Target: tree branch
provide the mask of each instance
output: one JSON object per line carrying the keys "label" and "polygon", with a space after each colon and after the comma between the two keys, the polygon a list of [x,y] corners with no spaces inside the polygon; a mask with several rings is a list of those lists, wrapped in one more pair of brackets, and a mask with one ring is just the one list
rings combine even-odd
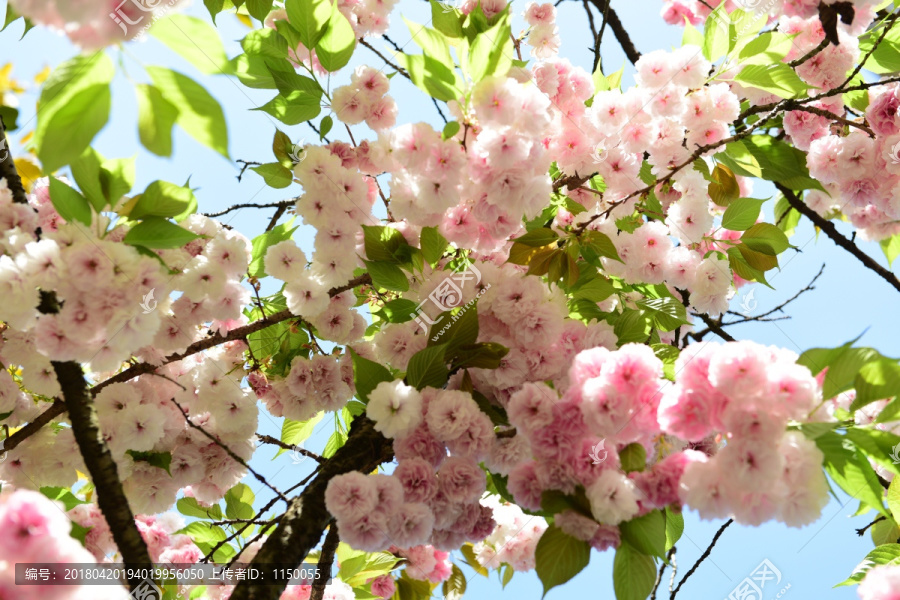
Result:
{"label": "tree branch", "polygon": [[14,160],[6,136],[6,129],[2,117],[0,117],[0,178],[5,179],[7,183],[8,188],[11,192],[15,203],[27,204],[27,198],[25,190],[20,177],[15,166]]}
{"label": "tree branch", "polygon": [[255,434],[262,444],[263,443],[275,445],[283,449],[297,452],[315,460],[320,463],[326,462],[324,458],[312,452],[296,446],[292,446],[281,441],[271,436],[263,434]]}
{"label": "tree branch", "polygon": [[[217,334],[191,344],[183,353],[175,353],[166,357],[159,366],[148,363],[138,363],[100,383],[91,388],[90,392],[93,397],[108,385],[124,382],[143,374],[150,373],[161,367],[229,341],[240,340],[250,334],[277,323],[298,317],[286,309],[244,326],[231,330],[225,335]],[[5,441],[5,449],[9,450],[14,448],[54,418],[64,413],[67,408],[64,403],[58,401],[54,403],[33,421],[14,433]],[[371,284],[371,276],[367,273],[351,280],[346,284],[333,288],[328,292],[331,297],[360,285]]]}
{"label": "tree branch", "polygon": [[[352,423],[346,443],[320,469],[319,473],[306,489],[294,499],[276,529],[270,535],[258,552],[252,563],[263,564],[277,563],[298,566],[318,543],[324,530],[332,519],[325,506],[324,497],[326,486],[334,477],[353,471],[370,472],[383,462],[393,460],[392,442],[374,429],[374,423],[364,416],[359,416]],[[244,580],[232,592],[231,600],[274,600],[279,597],[287,582],[283,581],[274,586],[268,581],[266,586]]]}
{"label": "tree branch", "polygon": [[[74,436],[96,491],[98,505],[108,524],[115,542],[122,556],[124,564],[131,569],[151,568],[152,564],[146,545],[135,524],[134,518],[117,472],[116,464],[103,438],[94,404],[81,368],[77,363],[51,361],[63,394]],[[144,578],[130,578],[129,585],[133,591],[142,582]]]}
{"label": "tree branch", "polygon": [[686,581],[696,570],[699,566],[710,554],[713,548],[724,531],[729,525],[733,523],[733,519],[728,519],[719,529],[714,536],[710,544],[704,552],[682,579],[679,582],[677,586],[670,596],[670,600],[674,600],[678,592]]}
{"label": "tree branch", "polygon": [[608,14],[605,20],[609,25],[626,56],[633,65],[641,58],[641,54],[636,48],[627,31],[618,16],[615,10],[610,7],[611,0],[589,0],[601,13]]}
{"label": "tree branch", "polygon": [[839,233],[835,225],[821,216],[811,208],[791,190],[776,181],[775,185],[793,208],[808,218],[836,244],[854,256],[868,268],[881,277],[900,293],[900,282],[895,275],[857,247],[853,242]]}
{"label": "tree branch", "polygon": [[257,204],[253,203],[237,204],[230,207],[222,211],[214,213],[202,213],[205,217],[213,218],[222,216],[236,210],[244,208],[287,208],[295,204],[296,199],[291,199],[278,202],[265,204]]}
{"label": "tree branch", "polygon": [[326,585],[330,578],[336,550],[340,540],[338,530],[336,523],[332,521],[325,539],[319,559],[316,574],[315,580],[312,585],[310,600],[323,600]]}

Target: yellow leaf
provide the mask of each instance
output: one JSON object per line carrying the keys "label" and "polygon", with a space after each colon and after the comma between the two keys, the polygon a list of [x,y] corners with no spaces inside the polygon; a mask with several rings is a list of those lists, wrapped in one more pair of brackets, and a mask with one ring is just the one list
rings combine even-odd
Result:
{"label": "yellow leaf", "polygon": [[43,84],[46,80],[51,72],[50,65],[44,67],[34,78],[35,83],[39,84]]}
{"label": "yellow leaf", "polygon": [[131,211],[137,203],[141,196],[140,193],[129,200],[119,207],[116,211],[120,216],[125,217],[129,215]]}
{"label": "yellow leaf", "polygon": [[32,138],[34,133],[35,132],[31,131],[26,134],[20,139],[20,143],[24,145],[28,143]]}
{"label": "yellow leaf", "polygon": [[21,177],[23,185],[27,193],[30,193],[34,184],[42,175],[41,168],[34,162],[27,158],[15,158],[14,163],[17,171]]}
{"label": "yellow leaf", "polygon": [[253,30],[254,26],[249,16],[242,14],[238,13],[236,16],[240,22],[247,26],[249,28]]}
{"label": "yellow leaf", "polygon": [[16,93],[21,93],[25,91],[15,80],[10,77],[13,67],[12,63],[8,63],[1,67],[0,68],[0,93],[9,91]]}

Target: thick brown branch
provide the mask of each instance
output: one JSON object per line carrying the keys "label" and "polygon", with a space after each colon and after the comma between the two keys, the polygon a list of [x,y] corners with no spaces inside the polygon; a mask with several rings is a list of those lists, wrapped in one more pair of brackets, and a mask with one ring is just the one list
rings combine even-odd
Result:
{"label": "thick brown branch", "polygon": [[295,451],[303,455],[311,458],[320,463],[324,462],[324,459],[320,456],[312,452],[296,446],[292,446],[281,441],[271,436],[264,434],[257,434],[256,436],[260,442],[277,446],[283,449],[288,450]]}
{"label": "thick brown branch", "polygon": [[5,179],[8,187],[13,196],[13,201],[16,203],[26,204],[27,200],[26,193],[20,177],[15,166],[14,160],[7,141],[5,124],[0,116],[0,179]]}
{"label": "thick brown branch", "polygon": [[330,578],[336,550],[340,540],[337,526],[333,521],[330,526],[323,545],[317,568],[315,580],[312,585],[310,600],[323,600],[326,585]]}
{"label": "thick brown branch", "polygon": [[636,48],[627,31],[615,11],[610,6],[611,0],[590,0],[591,3],[602,13],[607,15],[606,21],[611,29],[629,61],[634,64],[641,58],[641,54]]}
{"label": "thick brown branch", "polygon": [[[319,473],[306,489],[295,499],[275,530],[270,534],[252,562],[260,564],[282,563],[298,566],[317,544],[332,518],[325,507],[324,496],[327,485],[334,477],[353,471],[368,473],[384,462],[392,460],[393,452],[390,441],[374,429],[374,422],[363,416],[359,416],[352,423],[347,441],[320,469]],[[277,585],[261,585],[245,581],[238,584],[231,596],[231,600],[273,600],[279,597],[287,582],[281,582]]]}
{"label": "thick brown branch", "polygon": [[775,185],[793,208],[808,218],[836,244],[854,256],[868,268],[881,277],[900,293],[900,281],[892,272],[881,265],[870,256],[857,247],[851,240],[842,235],[831,221],[825,219],[811,208],[791,190],[776,181]]}
{"label": "thick brown branch", "polygon": [[[134,522],[134,517],[118,476],[116,464],[103,438],[94,404],[81,368],[77,363],[51,361],[64,397],[74,436],[96,491],[97,503],[109,526],[125,565],[131,569],[151,567],[151,560],[146,546]],[[142,578],[129,579],[131,590],[141,583]]]}

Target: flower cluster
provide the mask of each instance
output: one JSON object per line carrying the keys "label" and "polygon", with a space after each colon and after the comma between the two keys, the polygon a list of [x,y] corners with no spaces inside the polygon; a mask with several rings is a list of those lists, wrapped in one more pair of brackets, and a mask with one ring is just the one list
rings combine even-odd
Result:
{"label": "flower cluster", "polygon": [[552,3],[539,4],[531,1],[526,7],[524,15],[526,21],[531,28],[525,42],[532,46],[531,55],[539,59],[550,58],[558,53],[560,42],[559,29],[556,25],[556,9]]}
{"label": "flower cluster", "polygon": [[363,121],[373,130],[384,130],[392,127],[396,124],[397,105],[391,96],[386,95],[391,84],[387,76],[371,67],[363,65],[356,69],[352,76],[350,84],[336,88],[333,93],[332,106],[337,118],[347,124],[357,124]]}
{"label": "flower cluster", "polygon": [[87,582],[83,585],[16,585],[14,563],[47,563],[90,564],[98,562],[94,556],[69,534],[73,525],[59,503],[50,500],[40,493],[26,490],[19,490],[10,493],[5,488],[0,500],[0,593],[0,597],[22,600],[126,600],[130,597],[124,588],[117,586],[97,586]]}
{"label": "flower cluster", "polygon": [[55,0],[12,0],[10,4],[15,11],[33,21],[51,29],[63,33],[75,44],[84,49],[96,49],[141,36],[145,29],[155,20],[182,4],[182,0],[169,0],[163,5],[161,0],[130,0],[115,3],[102,0],[61,1]]}
{"label": "flower cluster", "polygon": [[479,564],[487,569],[497,569],[504,563],[509,564],[516,571],[527,571],[535,568],[535,552],[537,543],[547,527],[546,521],[539,517],[527,517],[518,506],[501,502],[497,496],[489,496],[481,500],[482,505],[490,507],[497,524],[493,531],[481,541],[474,545],[473,551]]}
{"label": "flower cluster", "polygon": [[367,414],[375,423],[376,430],[393,439],[398,465],[392,474],[368,477],[356,472],[334,478],[329,484],[326,496],[327,509],[336,517],[343,538],[353,547],[371,551],[383,549],[391,545],[409,547],[428,543],[442,550],[452,550],[467,541],[482,540],[494,527],[491,510],[478,502],[486,488],[486,478],[478,463],[488,457],[494,437],[492,424],[467,391],[426,389],[421,392],[398,381],[380,383],[369,395]]}
{"label": "flower cluster", "polygon": [[878,565],[869,570],[857,589],[860,600],[900,600],[900,566],[892,565]]}

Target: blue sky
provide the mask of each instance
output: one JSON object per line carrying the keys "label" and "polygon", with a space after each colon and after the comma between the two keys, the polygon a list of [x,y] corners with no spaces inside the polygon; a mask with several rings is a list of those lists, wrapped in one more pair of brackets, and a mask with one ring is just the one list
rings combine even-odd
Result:
{"label": "blue sky", "polygon": [[[299,193],[298,185],[282,190],[269,189],[257,175],[249,171],[239,184],[235,177],[240,167],[198,144],[176,128],[173,157],[162,159],[143,150],[137,138],[137,106],[131,81],[149,81],[141,65],[162,65],[181,71],[202,83],[222,104],[228,121],[230,158],[272,162],[271,142],[277,125],[296,141],[316,142],[316,135],[305,125],[287,127],[255,109],[275,95],[271,90],[251,90],[228,78],[204,75],[150,36],[146,42],[128,44],[123,52],[110,50],[121,66],[113,86],[113,109],[110,121],[93,144],[106,157],[138,156],[135,194],[156,178],[182,183],[190,176],[203,212],[215,212],[237,203],[278,201]],[[808,284],[823,263],[827,265],[813,292],[806,294],[788,308],[792,319],[775,323],[753,323],[730,328],[732,335],[801,352],[811,347],[839,345],[865,332],[859,343],[877,348],[887,355],[897,354],[900,320],[887,315],[897,304],[890,286],[804,222],[791,240],[800,250],[783,255],[781,270],[768,278],[776,290],[754,285],[755,313],[768,310]],[[831,588],[846,577],[873,545],[869,537],[858,538],[853,530],[868,523],[871,516],[851,518],[857,504],[842,496],[842,503],[832,500],[817,523],[797,531],[774,523],[755,528],[732,525],[721,538],[713,553],[678,594],[682,600],[727,598],[732,589],[766,558],[783,574],[780,586],[767,585],[763,600],[771,600],[787,583],[791,585],[782,598],[856,598],[855,588]],[[20,22],[0,34],[0,64],[14,62],[13,76],[26,83],[45,65],[55,66],[77,52],[63,37],[36,28],[18,43],[23,28]],[[682,29],[665,25],[659,17],[660,0],[619,1],[612,3],[640,51],[678,47]],[[562,42],[561,55],[590,72],[592,42],[581,2],[565,2],[558,8]],[[580,597],[612,598],[612,553],[592,553],[590,566],[566,586],[550,592],[547,598]],[[488,581],[464,567],[469,580],[468,598],[487,598],[501,593],[524,600],[541,598],[541,585],[534,574],[517,574],[503,592],[495,574]],[[442,126],[433,104],[401,77],[394,77],[391,92],[400,106],[399,123],[425,121]],[[678,544],[679,579],[707,545],[721,522],[703,522],[688,510],[684,537]],[[294,466],[286,454],[271,462],[275,450],[265,447],[258,451],[252,464],[283,489],[296,483],[312,469],[311,460]],[[421,24],[429,22],[428,4],[414,0],[401,0],[394,11],[389,36],[402,47],[415,48],[399,14]],[[272,211],[244,209],[222,218],[250,238],[263,231]],[[247,30],[232,17],[223,14],[218,20],[229,58],[241,52],[237,42]],[[34,127],[34,86],[21,99],[20,130],[12,134],[12,150],[18,152],[21,135]],[[608,27],[601,50],[607,71],[617,70],[626,60]],[[320,449],[332,430],[332,419],[325,418],[306,447]],[[360,46],[350,66],[365,63],[381,69],[383,62],[370,51]],[[280,433],[280,420],[261,415],[260,431],[274,435]],[[312,249],[311,229],[301,228],[294,238],[305,250]],[[860,247],[885,265],[884,258],[876,243],[859,243]],[[772,187],[756,181],[754,197],[775,196]],[[208,18],[202,2],[194,2],[188,13]],[[332,86],[347,82],[349,67],[335,76]],[[357,141],[372,136],[358,125],[353,129]],[[627,63],[623,86],[633,85],[632,70]],[[268,496],[252,478],[246,482],[263,497]],[[745,288],[731,305],[736,308],[751,288]],[[526,3],[516,0],[512,11],[521,13]],[[333,132],[330,139],[346,139],[346,132]],[[837,228],[849,236],[852,230],[843,222]],[[773,202],[763,207],[771,222]],[[378,39],[371,42],[382,51],[388,46]],[[513,28],[523,26],[519,17]]]}

